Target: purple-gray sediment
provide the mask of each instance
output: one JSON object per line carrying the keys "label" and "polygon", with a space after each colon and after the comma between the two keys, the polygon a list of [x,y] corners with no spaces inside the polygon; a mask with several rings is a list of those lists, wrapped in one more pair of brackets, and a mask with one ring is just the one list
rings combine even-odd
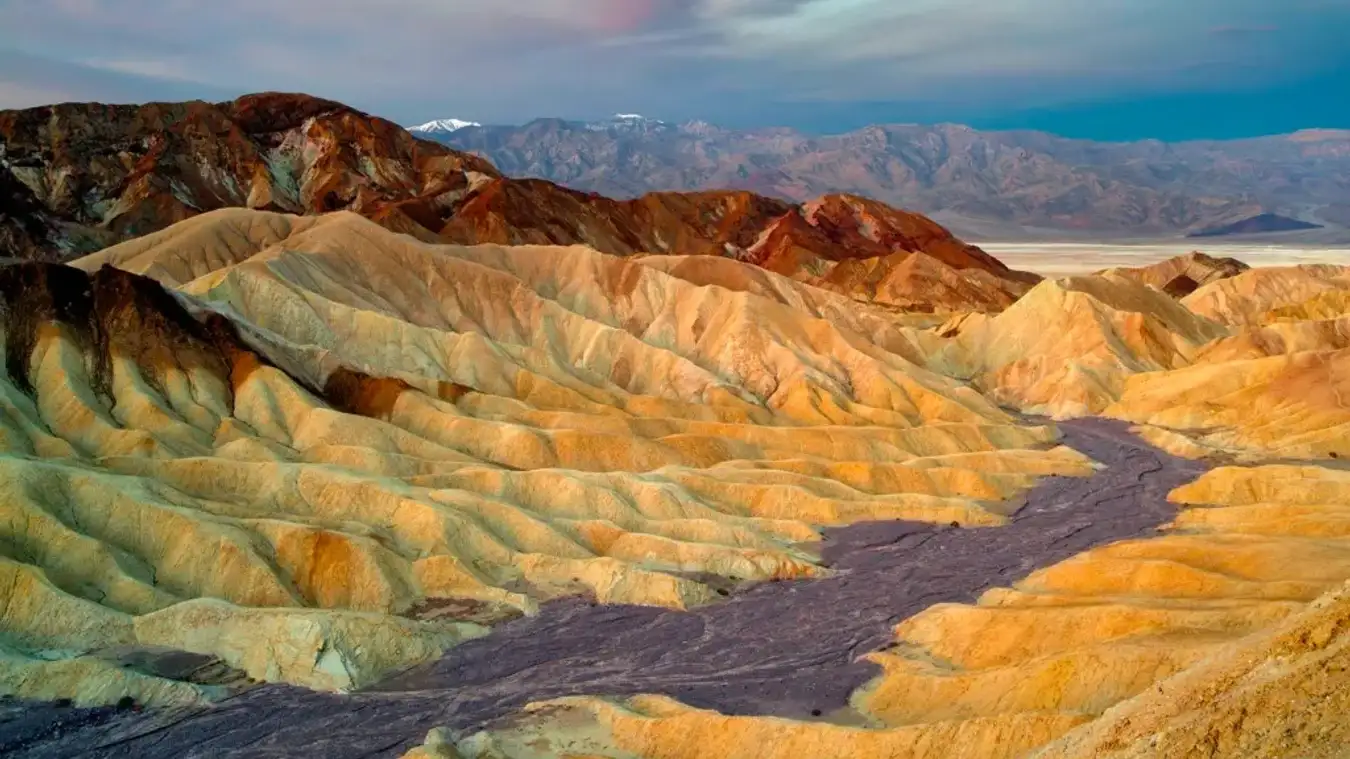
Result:
{"label": "purple-gray sediment", "polygon": [[0,755],[25,758],[86,757],[394,757],[415,745],[436,725],[469,732],[509,715],[528,702],[570,695],[619,696],[642,693],[666,694],[690,705],[732,713],[804,718],[844,708],[851,692],[876,675],[877,668],[859,657],[891,641],[893,625],[935,603],[971,601],[987,588],[1009,585],[1033,571],[1098,545],[1152,533],[1176,513],[1165,498],[1170,490],[1199,476],[1207,466],[1166,454],[1131,435],[1124,424],[1095,418],[1060,423],[1065,443],[1107,466],[1086,478],[1048,477],[1023,496],[1024,504],[1006,527],[970,529],[905,522],[866,523],[827,531],[821,558],[837,572],[823,579],[766,583],[711,606],[685,612],[646,607],[602,606],[575,599],[547,604],[539,615],[502,624],[487,637],[462,644],[437,661],[390,679],[372,690],[346,695],[317,693],[287,686],[261,686],[207,708],[178,712],[63,708],[55,705],[0,702]]}

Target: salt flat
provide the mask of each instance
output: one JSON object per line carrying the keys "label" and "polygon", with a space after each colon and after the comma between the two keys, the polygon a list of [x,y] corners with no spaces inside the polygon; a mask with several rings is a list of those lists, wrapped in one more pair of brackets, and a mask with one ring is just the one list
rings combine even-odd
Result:
{"label": "salt flat", "polygon": [[1146,244],[1108,244],[1051,242],[1047,243],[980,243],[982,248],[1014,269],[1026,270],[1053,277],[1096,272],[1106,268],[1144,266],[1197,250],[1216,257],[1233,257],[1255,267],[1280,266],[1316,263],[1350,264],[1350,246],[1281,246],[1265,244],[1215,244],[1202,240],[1179,240],[1174,242]]}

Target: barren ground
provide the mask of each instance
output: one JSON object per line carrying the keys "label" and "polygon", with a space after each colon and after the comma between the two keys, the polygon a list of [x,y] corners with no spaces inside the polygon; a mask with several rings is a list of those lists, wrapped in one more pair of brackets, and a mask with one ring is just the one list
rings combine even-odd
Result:
{"label": "barren ground", "polygon": [[527,702],[568,695],[666,694],[692,705],[730,713],[847,719],[847,697],[878,671],[857,657],[889,643],[894,624],[934,603],[972,600],[984,589],[1009,584],[1035,570],[1101,544],[1150,533],[1176,513],[1165,498],[1170,490],[1201,475],[1205,465],[1164,454],[1128,433],[1125,425],[1096,418],[1061,423],[1067,444],[1107,465],[1089,478],[1050,477],[1029,492],[1010,526],[970,530],[905,522],[866,523],[829,531],[821,556],[837,573],[820,580],[770,583],[732,594],[728,601],[688,612],[646,607],[600,606],[576,599],[548,605],[539,616],[507,622],[487,637],[455,648],[441,660],[392,679],[373,690],[342,696],[273,685],[257,687],[208,709],[189,712],[143,712],[132,709],[88,709],[0,702],[0,755],[15,757],[290,757],[304,754],[338,758],[393,757],[417,744],[435,725],[470,731],[507,716]]}

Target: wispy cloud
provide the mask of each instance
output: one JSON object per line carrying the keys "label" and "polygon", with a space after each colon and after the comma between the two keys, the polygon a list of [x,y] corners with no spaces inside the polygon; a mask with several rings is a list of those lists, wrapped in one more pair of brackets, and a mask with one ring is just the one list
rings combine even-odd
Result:
{"label": "wispy cloud", "polygon": [[584,116],[616,110],[655,109],[676,118],[810,99],[1015,104],[1238,84],[1315,70],[1345,55],[1337,31],[1350,34],[1350,5],[1333,0],[1194,0],[813,0],[383,0],[231,0],[0,0],[0,51],[44,59],[63,67],[60,77],[30,68],[0,67],[12,92],[58,92],[101,100],[124,94],[157,99],[196,85],[205,93],[284,89],[309,91],[410,120],[452,115],[507,122],[545,114]]}
{"label": "wispy cloud", "polygon": [[163,59],[126,59],[108,60],[92,59],[79,62],[91,68],[120,73],[153,80],[165,80],[191,82],[198,81],[186,73],[193,68],[191,64],[180,59],[161,58]]}

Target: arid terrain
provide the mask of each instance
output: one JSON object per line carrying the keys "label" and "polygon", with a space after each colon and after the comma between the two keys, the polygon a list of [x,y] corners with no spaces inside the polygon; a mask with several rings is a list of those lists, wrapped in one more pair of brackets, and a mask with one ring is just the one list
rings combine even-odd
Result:
{"label": "arid terrain", "polygon": [[1313,130],[1241,140],[1097,142],[1030,131],[983,131],[960,125],[877,124],[841,134],[809,134],[787,128],[736,130],[702,122],[680,123],[625,117],[593,123],[542,118],[520,126],[473,125],[448,131],[430,130],[426,136],[489,159],[507,175],[544,178],[575,188],[626,198],[648,192],[736,187],[796,201],[834,192],[858,194],[929,214],[938,214],[962,235],[985,229],[983,237],[1036,240],[1049,233],[1089,241],[1123,236],[1224,235],[1307,230],[1341,244],[1350,243],[1346,214],[1347,172],[1350,168],[1350,130]]}
{"label": "arid terrain", "polygon": [[1145,266],[1162,262],[1198,250],[1215,257],[1234,258],[1254,267],[1278,267],[1328,263],[1350,266],[1350,246],[1286,245],[1218,243],[1213,241],[1177,240],[1179,241],[1129,244],[1109,244],[1076,242],[1018,243],[980,242],[981,248],[1013,268],[1034,272],[1046,277],[1058,277],[1091,273],[1112,268]]}
{"label": "arid terrain", "polygon": [[838,193],[794,204],[744,191],[654,194],[622,201],[500,175],[493,166],[336,103],[271,93],[223,104],[69,105],[0,115],[15,198],[2,221],[9,261],[0,271],[0,755],[20,757],[329,757],[646,759],[852,757],[1344,757],[1350,749],[1350,403],[1350,267],[1323,251],[1269,254],[1237,249],[1072,253],[1076,270],[1055,269],[1060,250],[972,246],[921,214]]}

